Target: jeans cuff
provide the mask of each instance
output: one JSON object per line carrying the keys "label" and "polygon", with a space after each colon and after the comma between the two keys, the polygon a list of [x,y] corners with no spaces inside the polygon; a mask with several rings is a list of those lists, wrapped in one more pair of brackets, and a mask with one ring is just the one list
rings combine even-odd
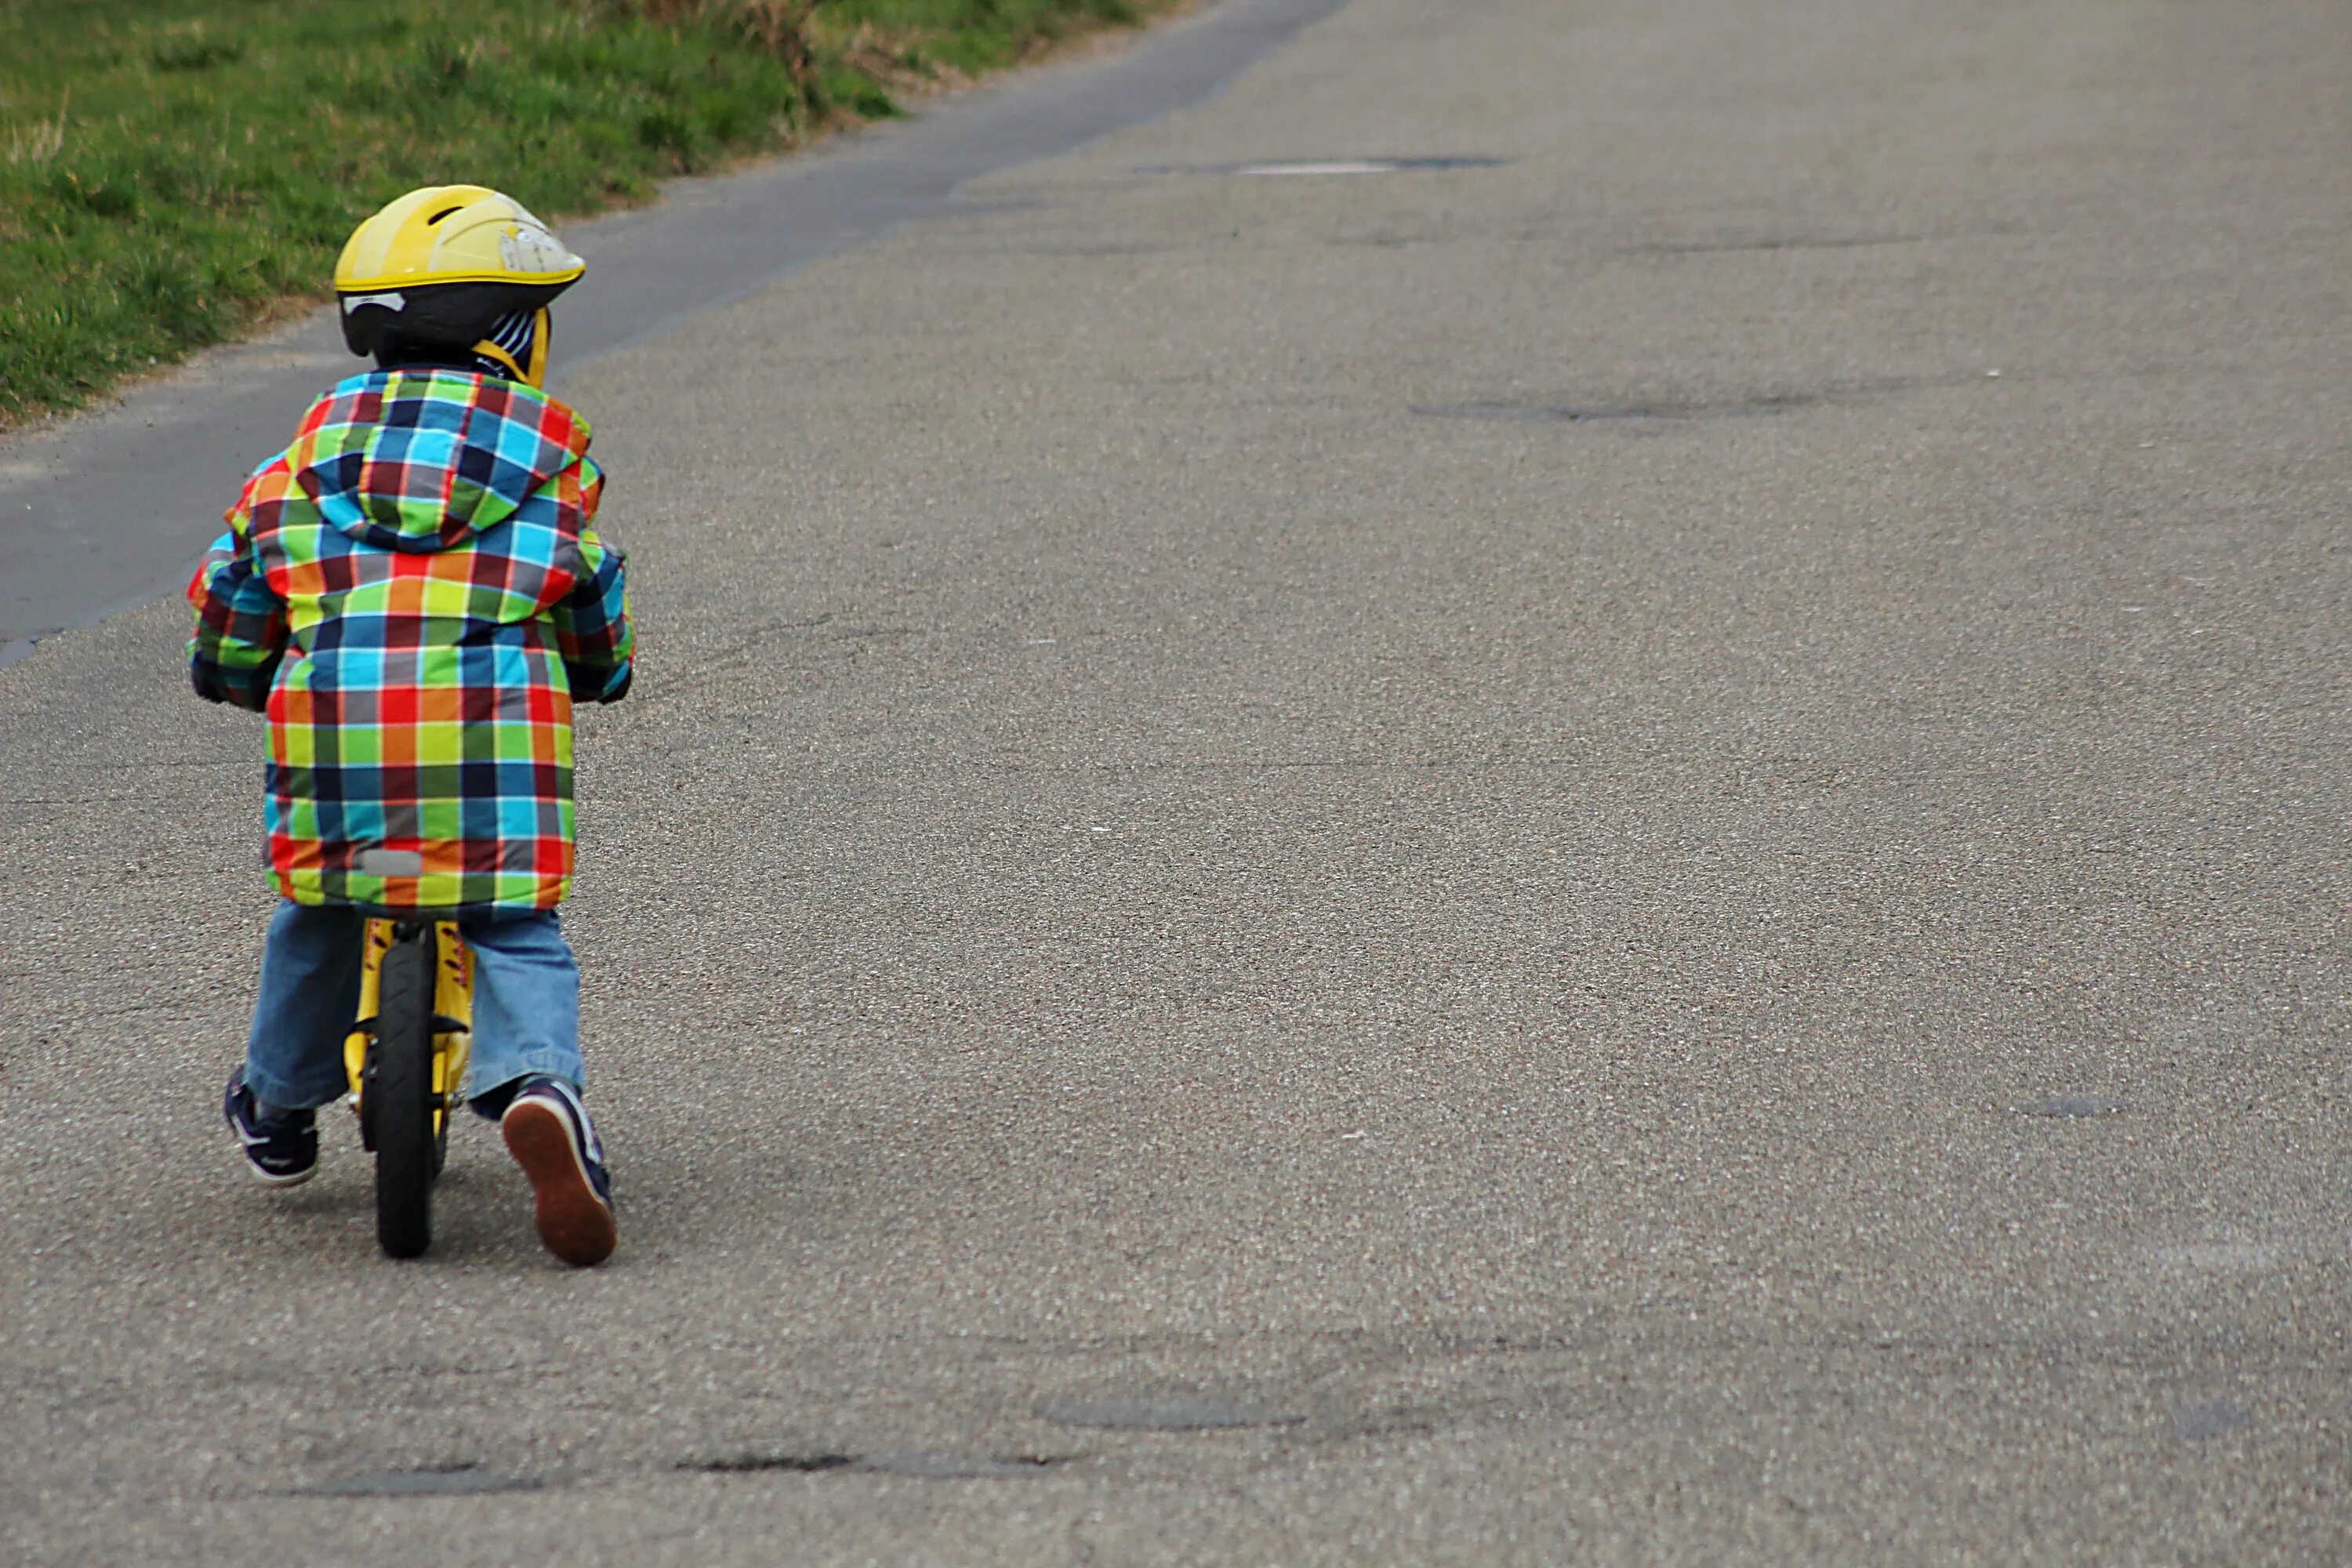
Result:
{"label": "jeans cuff", "polygon": [[584,1070],[579,1056],[550,1050],[528,1052],[503,1059],[488,1071],[479,1060],[469,1064],[462,1097],[471,1100],[526,1076],[542,1075],[565,1081],[576,1089],[584,1090]]}
{"label": "jeans cuff", "polygon": [[257,1067],[248,1056],[242,1069],[243,1082],[257,1096],[278,1109],[313,1110],[331,1105],[348,1095],[350,1081],[339,1064],[331,1089],[301,1085]]}

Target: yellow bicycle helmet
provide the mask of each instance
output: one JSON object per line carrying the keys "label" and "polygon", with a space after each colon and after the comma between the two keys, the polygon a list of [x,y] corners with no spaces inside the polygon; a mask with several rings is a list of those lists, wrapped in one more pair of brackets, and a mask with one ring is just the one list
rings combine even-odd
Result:
{"label": "yellow bicycle helmet", "polygon": [[344,246],[333,277],[346,342],[353,353],[390,364],[415,358],[467,356],[536,386],[544,376],[549,340],[548,304],[583,275],[585,264],[520,204],[488,187],[460,184],[419,188],[395,200],[360,225]]}

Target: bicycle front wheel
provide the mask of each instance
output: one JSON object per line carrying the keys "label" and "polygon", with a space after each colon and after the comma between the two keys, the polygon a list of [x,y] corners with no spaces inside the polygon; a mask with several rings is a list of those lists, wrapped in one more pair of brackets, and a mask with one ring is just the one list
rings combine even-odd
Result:
{"label": "bicycle front wheel", "polygon": [[429,929],[422,937],[395,941],[383,959],[371,1073],[363,1088],[375,1151],[375,1192],[379,1243],[383,1253],[394,1258],[413,1258],[425,1252],[431,1241],[431,1193],[439,1163],[436,1097],[433,1084],[435,973],[435,943]]}

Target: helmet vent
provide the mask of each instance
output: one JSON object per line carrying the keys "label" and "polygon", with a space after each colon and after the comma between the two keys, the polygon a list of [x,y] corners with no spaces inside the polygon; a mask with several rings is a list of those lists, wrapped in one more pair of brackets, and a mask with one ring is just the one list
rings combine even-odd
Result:
{"label": "helmet vent", "polygon": [[447,207],[430,216],[426,220],[427,226],[435,226],[462,209],[462,204]]}

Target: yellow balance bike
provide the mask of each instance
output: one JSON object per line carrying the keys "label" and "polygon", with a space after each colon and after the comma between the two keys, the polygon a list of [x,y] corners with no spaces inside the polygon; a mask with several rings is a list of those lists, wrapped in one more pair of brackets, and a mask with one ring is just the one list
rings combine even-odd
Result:
{"label": "yellow balance bike", "polygon": [[373,1155],[379,1246],[389,1258],[414,1258],[431,1244],[431,1191],[444,1163],[449,1122],[458,1107],[470,1052],[474,957],[453,923],[373,918],[367,921],[360,1015],[345,1042],[345,1060],[363,1145]]}

